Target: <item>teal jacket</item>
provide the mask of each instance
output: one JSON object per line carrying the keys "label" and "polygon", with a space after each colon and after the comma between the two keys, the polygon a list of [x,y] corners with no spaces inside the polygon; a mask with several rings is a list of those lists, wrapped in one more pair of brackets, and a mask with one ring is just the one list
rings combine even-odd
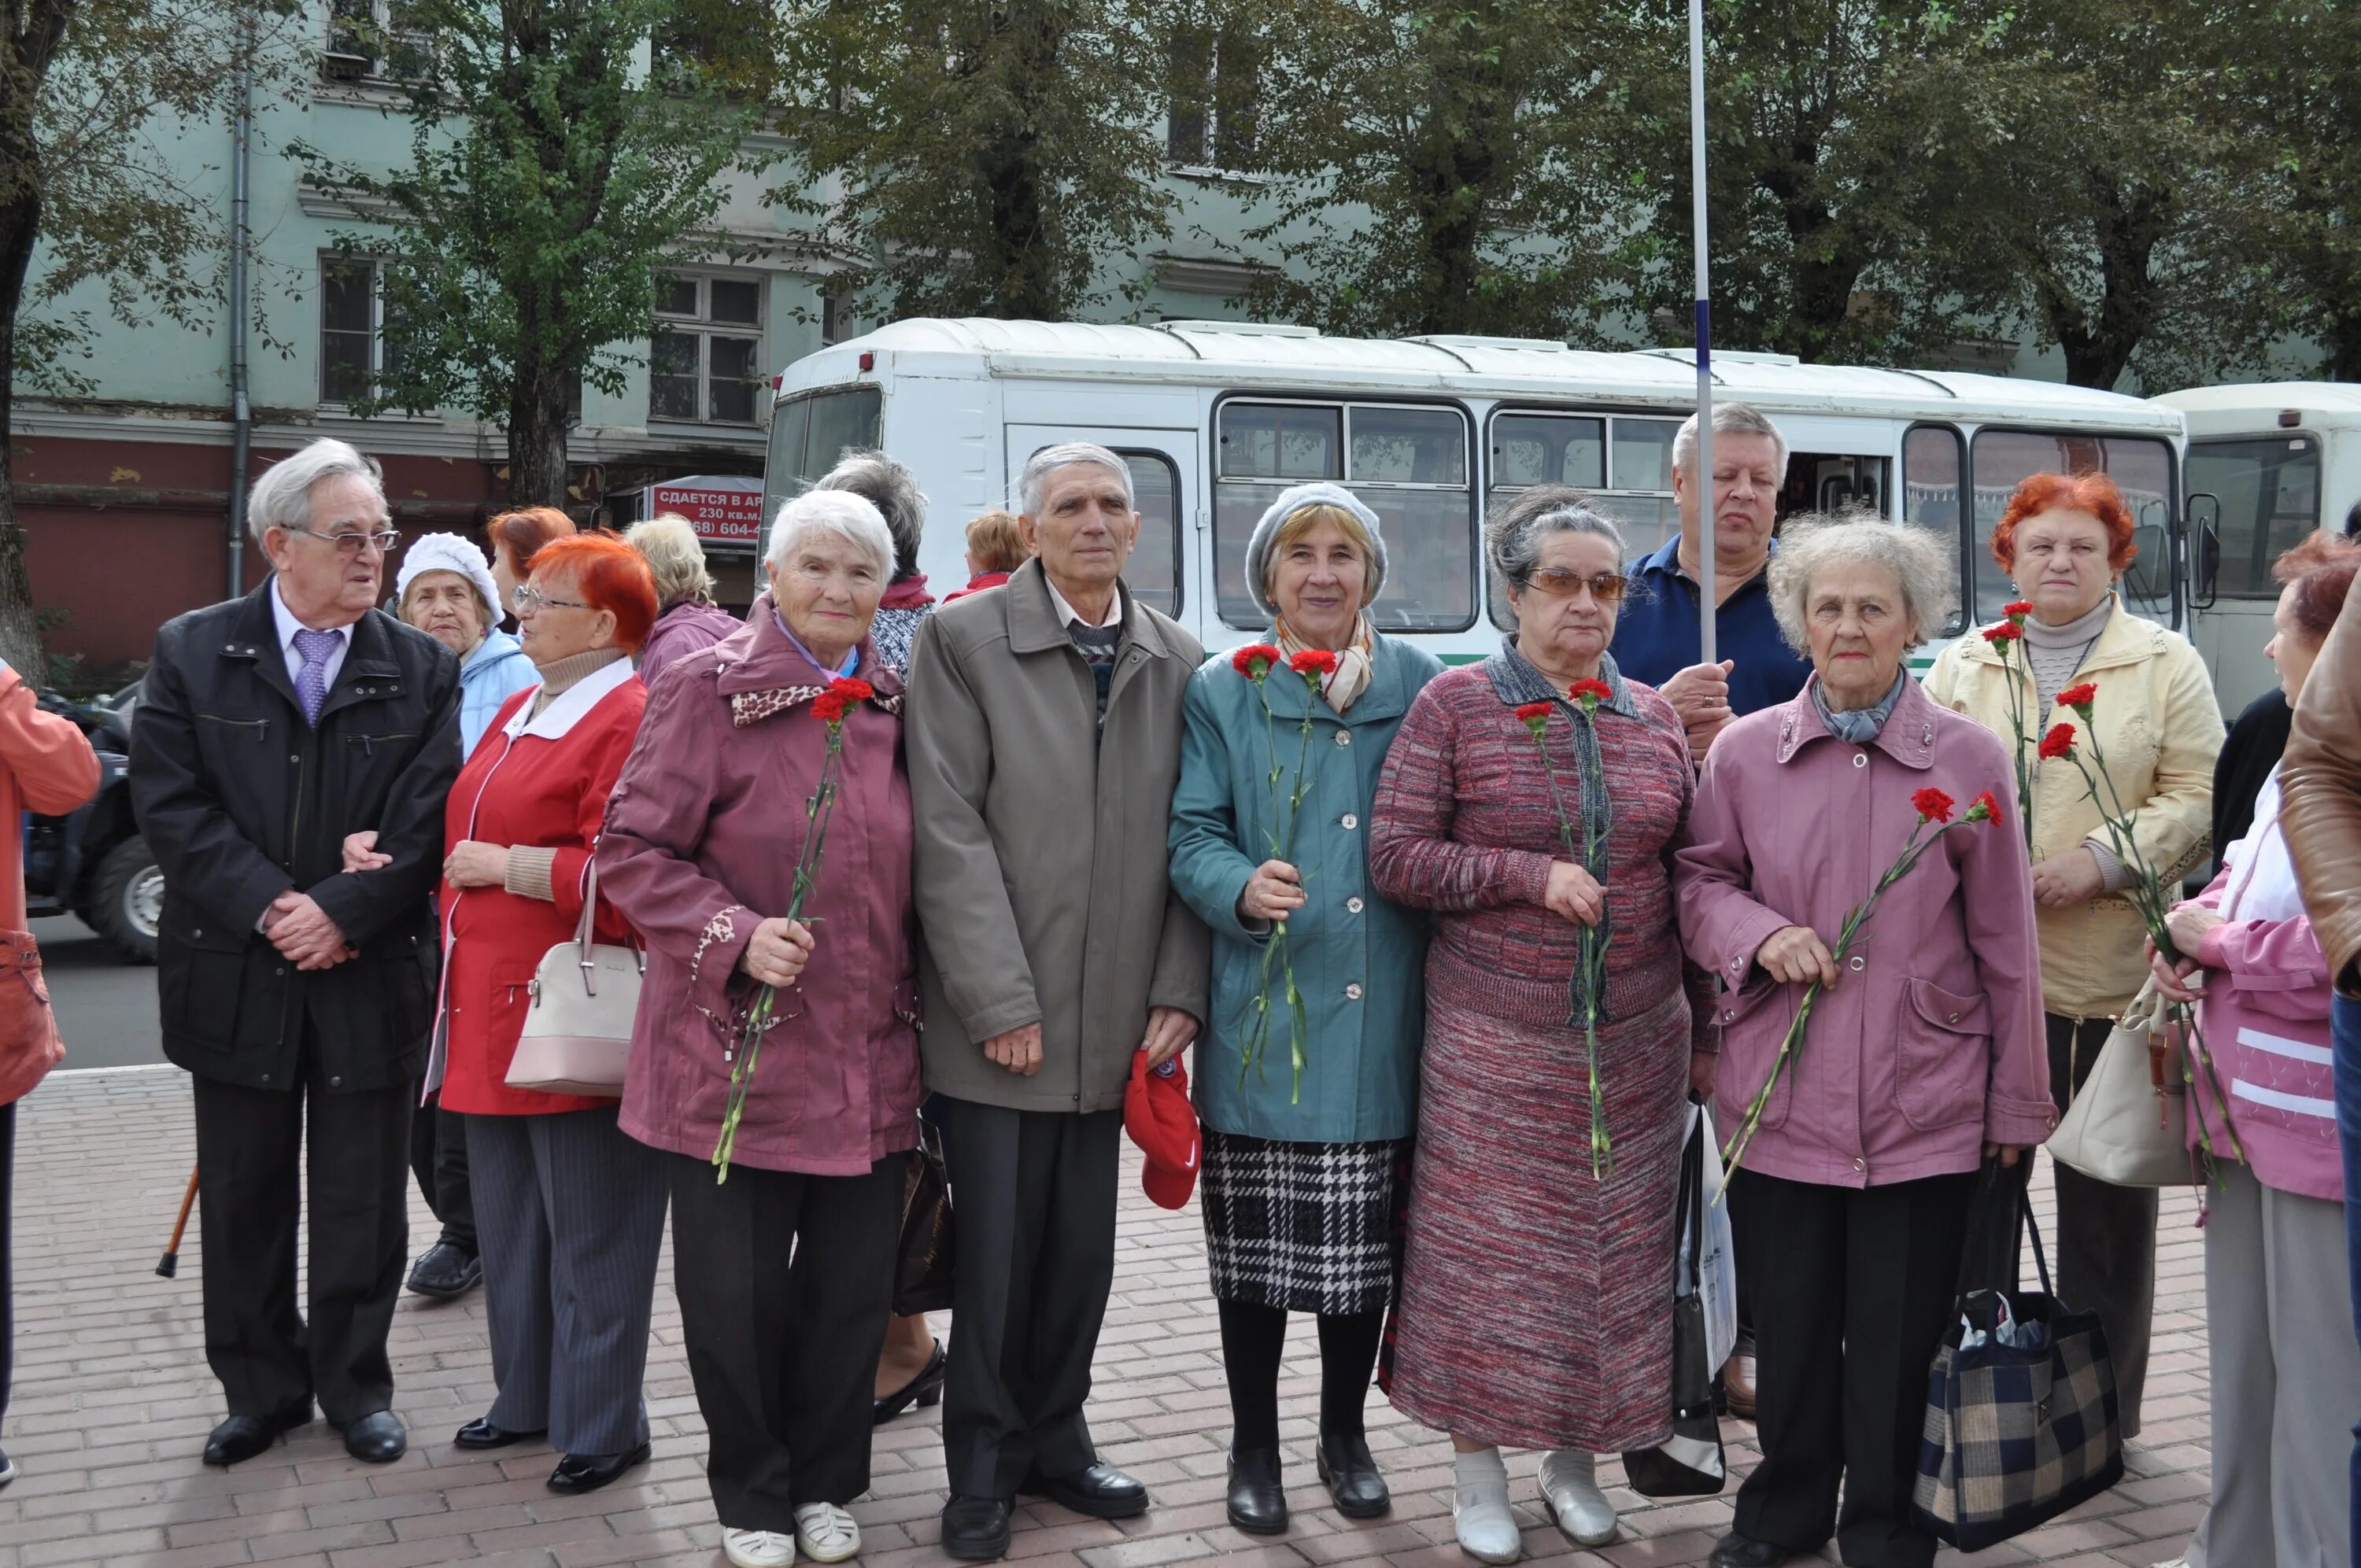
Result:
{"label": "teal jacket", "polygon": [[[1427,915],[1388,902],[1372,892],[1366,861],[1370,809],[1388,750],[1414,697],[1444,667],[1431,653],[1381,634],[1374,641],[1372,683],[1344,718],[1310,696],[1301,677],[1279,668],[1265,686],[1275,718],[1267,734],[1262,697],[1223,652],[1201,666],[1186,687],[1184,736],[1170,837],[1171,885],[1213,930],[1212,1017],[1199,1039],[1195,1078],[1197,1106],[1204,1125],[1226,1133],[1291,1142],[1366,1142],[1405,1138],[1413,1131],[1423,1021],[1423,962],[1429,927]],[[1300,724],[1309,706],[1312,713],[1308,795],[1299,813],[1292,862],[1305,872],[1306,905],[1289,920],[1288,949],[1306,1012],[1306,1060],[1297,1103],[1282,979],[1273,967],[1271,1029],[1261,1069],[1243,1071],[1242,1047],[1261,992],[1266,934],[1247,928],[1235,905],[1256,867],[1270,857],[1303,746]],[[1280,771],[1275,813],[1270,776],[1274,744]]]}

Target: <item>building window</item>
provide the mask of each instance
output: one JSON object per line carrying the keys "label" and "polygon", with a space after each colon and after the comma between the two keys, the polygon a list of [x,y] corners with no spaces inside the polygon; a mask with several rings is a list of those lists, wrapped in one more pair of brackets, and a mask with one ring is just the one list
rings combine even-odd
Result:
{"label": "building window", "polygon": [[377,393],[391,367],[387,332],[382,267],[371,258],[324,255],[320,262],[321,330],[319,402],[337,407],[362,400]]}
{"label": "building window", "polygon": [[1183,27],[1172,34],[1168,51],[1168,159],[1178,166],[1249,171],[1257,168],[1258,89],[1264,52],[1261,39],[1243,30]]}
{"label": "building window", "polygon": [[423,27],[415,0],[330,0],[326,49],[323,58],[323,73],[331,80],[425,81],[434,76],[434,55],[432,33]]}
{"label": "building window", "polygon": [[740,276],[671,273],[657,279],[657,329],[651,353],[650,421],[752,425],[759,422],[757,391],[763,385],[763,281]]}
{"label": "building window", "polygon": [[859,334],[853,291],[848,288],[831,286],[822,295],[820,328],[820,347],[829,347]]}

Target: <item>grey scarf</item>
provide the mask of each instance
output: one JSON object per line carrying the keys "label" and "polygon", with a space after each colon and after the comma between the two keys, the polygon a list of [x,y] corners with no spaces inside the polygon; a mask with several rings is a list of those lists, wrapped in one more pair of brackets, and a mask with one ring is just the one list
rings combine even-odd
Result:
{"label": "grey scarf", "polygon": [[1898,674],[1893,685],[1877,705],[1866,709],[1834,711],[1828,706],[1824,684],[1816,680],[1812,686],[1815,706],[1832,736],[1864,747],[1876,740],[1896,706],[1910,677],[1906,670]]}

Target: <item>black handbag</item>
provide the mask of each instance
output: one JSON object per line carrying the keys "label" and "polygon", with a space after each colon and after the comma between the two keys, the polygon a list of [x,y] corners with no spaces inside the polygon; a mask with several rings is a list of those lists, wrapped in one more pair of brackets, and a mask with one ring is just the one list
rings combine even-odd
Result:
{"label": "black handbag", "polygon": [[[1927,1410],[1913,1502],[1914,1518],[1938,1539],[1964,1552],[1979,1551],[2026,1532],[2114,1486],[2125,1474],[2117,1392],[2103,1330],[2094,1313],[2070,1311],[2055,1298],[2040,1235],[2023,1183],[2004,1178],[1988,1180],[1967,1250],[1965,1273],[1983,1276],[1984,1284],[1961,1290],[1952,1321],[1929,1369]],[[1988,1238],[1995,1228],[2020,1221],[2031,1244],[2042,1288],[2038,1293],[2004,1288]]]}
{"label": "black handbag", "polygon": [[920,1142],[907,1163],[892,1306],[895,1315],[907,1316],[950,1309],[955,1250],[951,1196],[939,1135],[931,1125],[922,1123]]}
{"label": "black handbag", "polygon": [[1710,1135],[1710,1118],[1697,1118],[1684,1149],[1676,1204],[1679,1235],[1676,1256],[1685,1259],[1672,1300],[1674,1332],[1671,1400],[1675,1432],[1664,1445],[1622,1454],[1629,1486],[1648,1498],[1717,1496],[1723,1490],[1728,1474],[1714,1397],[1716,1368],[1709,1364],[1700,1268],[1705,1217],[1704,1139]]}

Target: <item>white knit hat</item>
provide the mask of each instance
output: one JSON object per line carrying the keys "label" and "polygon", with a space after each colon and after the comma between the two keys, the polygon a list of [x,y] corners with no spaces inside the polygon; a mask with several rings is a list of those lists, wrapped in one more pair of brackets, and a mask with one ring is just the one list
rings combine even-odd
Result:
{"label": "white knit hat", "polygon": [[458,533],[434,533],[421,536],[407,548],[397,575],[394,605],[397,616],[409,588],[417,577],[431,571],[448,571],[467,578],[478,591],[488,610],[487,629],[499,626],[504,610],[488,559],[478,546]]}
{"label": "white knit hat", "polygon": [[1378,514],[1338,483],[1323,481],[1297,485],[1280,493],[1254,527],[1247,543],[1245,565],[1246,591],[1257,611],[1276,621],[1279,612],[1268,597],[1267,552],[1280,525],[1294,513],[1309,507],[1323,505],[1337,507],[1355,516],[1368,534],[1376,556],[1369,565],[1368,598],[1373,601],[1382,587],[1388,570],[1388,554]]}

